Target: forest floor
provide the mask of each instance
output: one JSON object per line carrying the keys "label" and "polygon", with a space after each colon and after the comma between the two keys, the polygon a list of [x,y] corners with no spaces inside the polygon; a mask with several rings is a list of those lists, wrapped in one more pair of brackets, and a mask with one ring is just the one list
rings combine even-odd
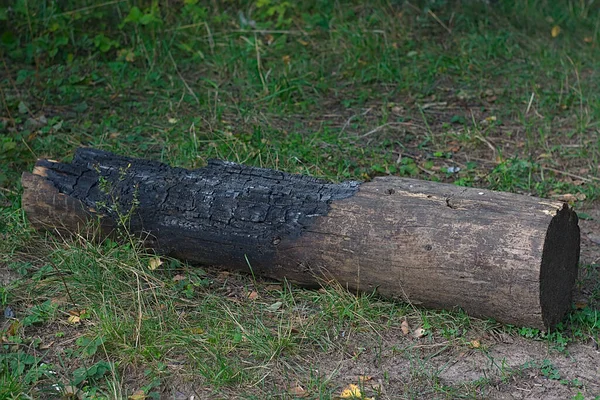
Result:
{"label": "forest floor", "polygon": [[[294,399],[362,398],[600,399],[600,9],[584,2],[505,1],[488,6],[484,1],[344,2],[229,1],[208,6],[194,0],[154,2],[144,7],[133,1],[66,1],[60,3],[16,1],[13,7],[0,6],[0,58],[0,305],[0,399],[55,398]],[[91,146],[121,154],[153,159],[184,168],[202,167],[211,157],[338,181],[392,175],[439,181],[569,201],[579,214],[582,237],[581,264],[571,313],[553,333],[468,317],[462,310],[431,310],[366,294],[356,295],[334,285],[314,290],[163,258],[161,265],[134,240],[92,242],[37,232],[30,227],[21,206],[20,173],[31,170],[37,157],[69,161],[78,146]]]}

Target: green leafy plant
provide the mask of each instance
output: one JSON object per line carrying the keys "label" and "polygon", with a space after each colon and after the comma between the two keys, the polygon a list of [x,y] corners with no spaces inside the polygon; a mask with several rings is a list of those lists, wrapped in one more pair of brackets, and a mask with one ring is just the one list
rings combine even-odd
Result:
{"label": "green leafy plant", "polygon": [[101,379],[108,373],[114,370],[114,364],[104,361],[99,361],[88,367],[80,367],[73,371],[73,375],[72,384],[78,386],[84,383],[92,384],[96,383]]}
{"label": "green leafy plant", "polygon": [[23,318],[22,323],[25,327],[45,322],[53,318],[58,306],[50,300],[48,300],[41,304],[32,306],[28,312],[28,315]]}

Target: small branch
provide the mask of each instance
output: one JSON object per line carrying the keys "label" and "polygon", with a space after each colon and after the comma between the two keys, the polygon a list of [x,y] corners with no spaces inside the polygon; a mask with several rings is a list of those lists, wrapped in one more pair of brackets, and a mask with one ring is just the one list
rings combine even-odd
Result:
{"label": "small branch", "polygon": [[169,56],[180,79],[190,94],[196,101],[199,106],[200,102],[198,98],[194,92],[188,84],[180,72],[174,59],[170,51],[168,52]]}

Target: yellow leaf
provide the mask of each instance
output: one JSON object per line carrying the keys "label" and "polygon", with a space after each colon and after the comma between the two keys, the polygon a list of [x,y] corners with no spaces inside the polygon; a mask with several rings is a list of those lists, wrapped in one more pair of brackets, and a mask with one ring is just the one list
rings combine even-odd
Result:
{"label": "yellow leaf", "polygon": [[70,315],[68,318],[67,322],[72,325],[80,323],[81,320],[79,316],[74,315]]}
{"label": "yellow leaf", "polygon": [[350,384],[340,393],[340,398],[345,399],[359,399],[363,396],[358,386],[354,384]]}
{"label": "yellow leaf", "polygon": [[150,259],[148,267],[150,270],[154,270],[158,268],[159,266],[163,264],[163,263],[160,259],[160,257],[154,257]]}
{"label": "yellow leaf", "polygon": [[560,34],[561,30],[561,28],[557,25],[556,25],[552,27],[551,34],[552,37],[555,38]]}
{"label": "yellow leaf", "polygon": [[291,57],[289,55],[285,55],[282,57],[282,61],[283,61],[285,65],[289,65],[290,61],[291,61]]}
{"label": "yellow leaf", "polygon": [[130,400],[142,400],[146,399],[146,395],[144,391],[143,390],[139,390],[135,392],[130,396],[127,398]]}
{"label": "yellow leaf", "polygon": [[481,346],[481,344],[479,340],[475,339],[470,342],[470,343],[473,348],[480,348]]}
{"label": "yellow leaf", "polygon": [[310,43],[301,39],[298,40],[298,41],[301,45],[306,46]]}

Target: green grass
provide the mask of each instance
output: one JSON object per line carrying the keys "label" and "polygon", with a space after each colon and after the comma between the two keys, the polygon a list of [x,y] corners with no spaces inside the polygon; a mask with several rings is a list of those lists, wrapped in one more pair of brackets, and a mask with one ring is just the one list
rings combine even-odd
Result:
{"label": "green grass", "polygon": [[[134,240],[97,243],[47,236],[31,231],[20,207],[20,176],[39,156],[67,161],[81,144],[195,169],[212,157],[337,180],[361,179],[391,174],[549,197],[571,192],[587,203],[600,197],[600,10],[581,1],[504,1],[490,7],[479,1],[443,2],[289,2],[274,0],[223,3],[118,1],[53,2],[17,0],[10,8],[0,7],[0,208],[0,266],[18,278],[0,289],[1,304],[15,309],[19,323],[3,327],[0,398],[38,398],[58,386],[69,393],[75,387],[90,398],[125,398],[138,389],[157,398],[176,387],[184,391],[197,381],[204,394],[235,398],[281,398],[301,386],[308,398],[332,398],[360,371],[344,371],[340,359],[377,360],[380,392],[368,384],[367,396],[384,396],[380,388],[393,387],[392,398],[481,397],[496,383],[495,378],[453,385],[440,377],[449,366],[433,364],[439,352],[487,351],[472,345],[472,340],[499,332],[545,341],[556,351],[568,352],[570,343],[599,339],[600,286],[593,286],[588,307],[573,312],[560,331],[549,334],[472,319],[460,312],[433,312],[364,295],[354,296],[335,286],[314,292],[168,261],[155,270],[148,269],[150,258]],[[424,347],[398,333],[405,317],[412,328],[425,328]],[[398,371],[386,370],[395,355],[407,360],[406,380],[396,382]],[[588,281],[597,279],[598,265],[587,265]],[[534,368],[553,370],[539,359]],[[551,33],[554,26],[562,28],[555,38]],[[81,319],[69,324],[70,315]]]}

